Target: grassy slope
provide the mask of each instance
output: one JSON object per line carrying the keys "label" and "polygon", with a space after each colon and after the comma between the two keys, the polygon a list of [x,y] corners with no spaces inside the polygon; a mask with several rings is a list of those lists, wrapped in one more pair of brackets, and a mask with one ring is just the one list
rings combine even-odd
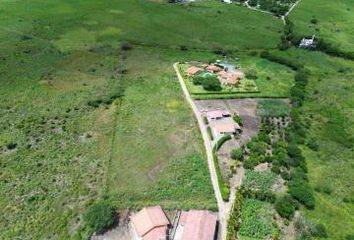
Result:
{"label": "grassy slope", "polygon": [[[345,51],[354,52],[354,2],[350,0],[342,0],[338,1],[328,0],[323,0],[319,1],[315,0],[302,0],[290,15],[290,19],[295,23],[295,30],[297,33],[310,35],[315,34],[324,38],[325,40],[333,43],[341,49]],[[318,20],[318,24],[313,24],[309,21],[314,18]]]}
{"label": "grassy slope", "polygon": [[[310,126],[308,136],[309,142],[313,138],[319,145],[319,151],[313,151],[305,147],[303,149],[309,168],[309,178],[312,185],[315,189],[316,207],[314,211],[305,211],[306,215],[315,223],[319,222],[325,224],[328,230],[330,239],[344,239],[345,234],[353,234],[354,219],[353,216],[354,208],[353,203],[344,203],[343,198],[353,199],[354,191],[352,183],[354,182],[353,167],[354,169],[354,156],[353,152],[354,140],[354,113],[353,109],[354,103],[354,85],[352,80],[354,76],[354,66],[353,62],[332,58],[320,53],[313,52],[295,51],[292,50],[285,53],[286,55],[303,62],[306,66],[312,70],[313,74],[307,89],[307,98],[304,108],[306,123]],[[330,194],[324,192],[329,188]]]}
{"label": "grassy slope", "polygon": [[[281,29],[281,22],[267,15],[252,13],[243,8],[227,6],[208,1],[191,8],[156,4],[141,0],[91,1],[62,1],[58,2],[33,0],[25,2],[2,1],[0,8],[0,79],[1,83],[0,120],[2,127],[0,131],[0,144],[4,150],[6,143],[14,142],[18,144],[16,152],[1,154],[0,238],[45,239],[57,238],[68,239],[76,233],[82,223],[82,213],[89,203],[101,195],[106,183],[108,163],[110,158],[109,193],[118,194],[117,205],[139,205],[149,197],[152,203],[162,202],[170,206],[189,206],[192,201],[200,207],[215,207],[203,154],[195,125],[176,83],[172,81],[174,77],[171,66],[172,62],[185,58],[198,58],[201,54],[190,55],[182,52],[178,55],[172,52],[154,53],[153,57],[140,58],[143,50],[132,53],[127,63],[131,69],[131,74],[123,81],[117,81],[116,70],[119,64],[117,49],[122,38],[142,44],[172,48],[184,45],[211,49],[217,46],[231,48],[269,48],[275,46]],[[116,89],[117,85],[127,87],[127,99],[120,112],[116,106],[96,109],[87,106],[87,102]],[[148,174],[154,182],[145,181],[146,186],[135,190],[141,195],[121,196],[142,183],[128,180],[135,174],[132,168],[125,168],[130,175],[121,171],[121,164],[135,163],[143,169],[150,169],[156,165],[155,171],[149,172],[142,170],[143,174]],[[136,123],[134,138],[121,139],[127,135],[119,120]],[[109,150],[115,122],[118,127],[112,160]],[[93,138],[84,142],[80,136],[88,132],[93,132]],[[121,114],[116,123],[114,115],[117,111]],[[177,171],[183,163],[188,164],[181,171]],[[160,134],[155,136],[154,129],[161,129]],[[150,194],[142,198],[141,192]],[[120,153],[125,153],[123,162]],[[143,75],[143,81],[136,78]],[[171,204],[167,203],[166,199],[171,199]],[[60,133],[62,127],[66,132]],[[134,175],[135,179],[142,176]],[[214,8],[207,7],[215,4]],[[183,184],[186,188],[181,190]]]}
{"label": "grassy slope", "polygon": [[[130,70],[128,76],[132,84],[127,88],[121,111],[118,116],[116,135],[112,159],[109,169],[109,193],[114,196],[114,201],[119,205],[134,207],[158,203],[171,208],[179,207],[210,208],[215,208],[215,203],[202,143],[193,115],[180,92],[179,85],[172,67],[173,62],[184,58],[184,53],[177,51],[164,51],[142,48],[138,48],[129,52],[126,64]],[[211,54],[204,54],[206,58]],[[203,54],[198,53],[200,58]],[[191,51],[188,56],[192,56]]]}

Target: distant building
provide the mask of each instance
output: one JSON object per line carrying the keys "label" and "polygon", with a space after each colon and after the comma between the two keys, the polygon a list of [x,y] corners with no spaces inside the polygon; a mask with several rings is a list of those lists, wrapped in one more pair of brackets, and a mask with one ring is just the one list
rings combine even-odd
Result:
{"label": "distant building", "polygon": [[299,47],[304,48],[312,48],[316,47],[315,36],[314,34],[312,37],[313,38],[308,39],[310,38],[303,38],[300,43],[299,46]]}
{"label": "distant building", "polygon": [[202,72],[202,69],[194,66],[192,66],[188,68],[187,71],[187,75],[190,76],[195,76],[197,74]]}
{"label": "distant building", "polygon": [[187,212],[182,210],[179,220],[174,240],[214,240],[216,237],[216,233],[217,219],[215,215],[208,211],[204,210],[191,210]]}
{"label": "distant building", "polygon": [[131,221],[134,229],[137,236],[137,239],[142,240],[167,240],[167,233],[168,227],[170,223],[165,214],[160,206],[156,206],[154,207],[150,207],[144,208],[140,211],[132,216],[131,217]]}
{"label": "distant building", "polygon": [[222,70],[223,69],[215,65],[210,65],[206,67],[206,70],[213,73],[216,73]]}
{"label": "distant building", "polygon": [[223,135],[231,135],[235,134],[239,131],[241,131],[241,130],[240,126],[236,123],[219,123],[214,126],[214,133],[216,136]]}
{"label": "distant building", "polygon": [[206,114],[207,117],[209,121],[222,119],[222,118],[226,117],[230,117],[231,116],[230,112],[226,111],[217,110],[213,111],[208,111]]}

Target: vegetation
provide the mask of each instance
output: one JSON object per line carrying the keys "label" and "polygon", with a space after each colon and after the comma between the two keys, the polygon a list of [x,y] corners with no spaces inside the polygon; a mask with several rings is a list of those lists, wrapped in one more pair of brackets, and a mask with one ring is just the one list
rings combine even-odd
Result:
{"label": "vegetation", "polygon": [[276,15],[277,16],[282,16],[286,14],[290,8],[296,1],[297,0],[254,0],[250,0],[249,5],[255,7],[259,7],[260,9],[268,11]]}
{"label": "vegetation", "polygon": [[241,210],[243,202],[243,197],[240,191],[237,191],[236,194],[235,198],[230,214],[227,225],[227,240],[233,240],[237,238],[237,234],[239,230],[241,217]]}
{"label": "vegetation", "polygon": [[278,230],[275,223],[273,221],[273,213],[272,208],[270,203],[264,202],[258,200],[252,199],[245,199],[242,204],[241,213],[241,224],[239,230],[240,239],[243,239],[243,237],[250,237],[258,239],[265,239],[270,238],[278,234]]}
{"label": "vegetation", "polygon": [[262,116],[263,117],[284,117],[289,115],[289,106],[286,102],[282,100],[272,99],[263,99],[258,101],[257,110],[258,115]]}
{"label": "vegetation", "polygon": [[84,219],[86,227],[88,228],[90,233],[97,232],[99,232],[112,225],[115,219],[115,213],[113,207],[111,206],[106,202],[101,200],[95,203],[88,208],[87,211],[84,216]]}
{"label": "vegetation", "polygon": [[279,215],[284,218],[289,219],[290,219],[293,217],[295,210],[295,204],[293,199],[288,195],[284,195],[284,196],[277,198],[276,202],[275,203],[275,208]]}
{"label": "vegetation", "polygon": [[217,152],[223,144],[227,141],[231,139],[231,136],[229,135],[224,135],[216,142],[213,148],[213,155],[214,165],[216,169],[217,179],[218,177],[218,182],[222,197],[224,201],[228,201],[229,199],[230,191],[230,187],[228,182],[224,181],[222,176],[221,171],[219,164],[217,153]]}
{"label": "vegetation", "polygon": [[242,185],[243,187],[252,191],[259,192],[270,192],[272,191],[272,187],[274,184],[276,180],[276,176],[274,173],[270,172],[261,172],[249,170],[246,170],[245,178],[244,179]]}

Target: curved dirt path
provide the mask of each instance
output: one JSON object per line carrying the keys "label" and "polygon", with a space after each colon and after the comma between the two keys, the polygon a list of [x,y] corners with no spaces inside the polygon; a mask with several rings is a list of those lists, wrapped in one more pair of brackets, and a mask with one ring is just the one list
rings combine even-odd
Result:
{"label": "curved dirt path", "polygon": [[209,137],[206,129],[204,126],[203,120],[195,104],[188,91],[184,81],[179,71],[178,66],[179,62],[173,64],[174,69],[176,73],[181,87],[187,101],[190,105],[198,122],[199,127],[202,134],[203,140],[207,155],[208,166],[215,195],[217,202],[219,212],[218,213],[219,218],[220,234],[220,240],[226,239],[227,212],[225,210],[225,204],[222,198],[217,178],[217,176],[213,160],[212,147],[209,142]]}

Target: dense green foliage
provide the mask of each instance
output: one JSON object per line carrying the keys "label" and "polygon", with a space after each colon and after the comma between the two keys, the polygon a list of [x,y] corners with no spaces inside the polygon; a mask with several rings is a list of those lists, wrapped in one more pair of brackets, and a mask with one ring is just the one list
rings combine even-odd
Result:
{"label": "dense green foliage", "polygon": [[218,177],[218,182],[223,200],[226,201],[230,200],[229,199],[230,193],[230,187],[228,182],[224,181],[222,176],[221,171],[219,164],[218,155],[217,157],[217,152],[224,143],[232,138],[230,135],[224,135],[216,142],[213,148],[213,157],[214,165],[216,169],[217,179]]}
{"label": "dense green foliage", "polygon": [[239,230],[240,224],[241,210],[244,199],[240,191],[237,191],[236,194],[229,217],[227,225],[227,240],[232,240],[237,239],[237,234]]}
{"label": "dense green foliage", "polygon": [[288,116],[289,114],[289,105],[285,102],[281,100],[273,99],[263,99],[259,101],[258,100],[257,111],[257,112],[260,116],[265,117],[279,117]]}
{"label": "dense green foliage", "polygon": [[271,238],[273,234],[277,234],[277,230],[273,223],[273,213],[272,208],[270,203],[264,202],[258,200],[252,199],[245,199],[242,204],[241,213],[241,224],[239,230],[239,235],[249,237],[260,239],[264,239]]}
{"label": "dense green foliage", "polygon": [[113,207],[111,206],[106,202],[101,200],[95,203],[89,207],[84,215],[85,226],[88,228],[91,233],[95,232],[99,232],[112,225],[115,219],[115,213]]}
{"label": "dense green foliage", "polygon": [[288,195],[283,196],[278,198],[277,199],[275,203],[275,208],[279,215],[284,218],[289,219],[290,219],[293,217],[295,210],[295,205],[294,200]]}
{"label": "dense green foliage", "polygon": [[276,180],[276,176],[274,173],[270,172],[262,172],[250,170],[246,170],[245,178],[244,179],[242,185],[243,187],[252,191],[259,192],[268,192],[272,191],[272,187],[274,184]]}

